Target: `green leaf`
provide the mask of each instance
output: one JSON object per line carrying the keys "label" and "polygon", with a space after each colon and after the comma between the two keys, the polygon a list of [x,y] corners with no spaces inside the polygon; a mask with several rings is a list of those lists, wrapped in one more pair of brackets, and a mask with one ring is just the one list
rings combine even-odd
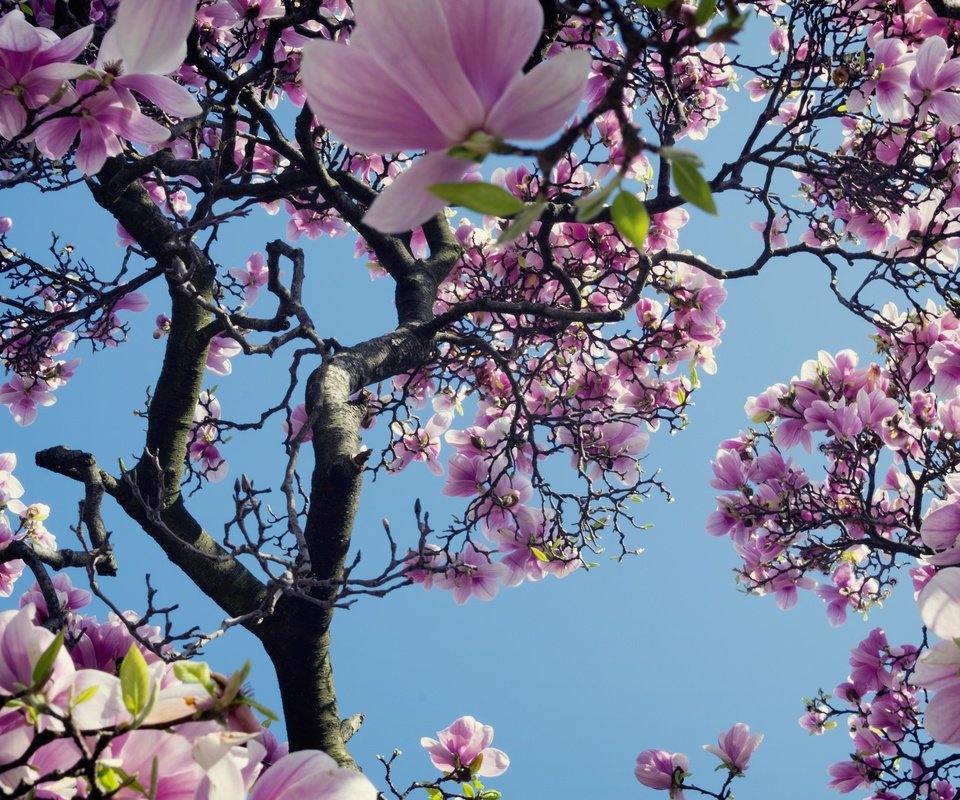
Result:
{"label": "green leaf", "polygon": [[241,697],[241,704],[249,706],[257,711],[269,720],[275,722],[279,720],[278,715],[271,710],[252,698],[245,695]]}
{"label": "green leaf", "polygon": [[541,550],[535,547],[530,547],[530,550],[537,560],[544,562],[549,562],[550,560],[548,556]]}
{"label": "green leaf", "polygon": [[496,243],[499,247],[511,242],[519,238],[539,219],[546,205],[546,201],[540,200],[531,204],[527,205],[521,213],[517,214],[511,223],[501,234]]}
{"label": "green leaf", "polygon": [[135,717],[144,709],[151,700],[150,679],[149,673],[145,659],[136,644],[134,642],[123,659],[119,673],[122,697],[126,709]]}
{"label": "green leaf", "polygon": [[438,789],[430,787],[425,787],[427,794],[429,800],[443,800],[443,793]]}
{"label": "green leaf", "polygon": [[178,661],[173,664],[173,670],[176,677],[183,683],[198,683],[211,691],[214,685],[209,666],[204,662]]}
{"label": "green leaf", "polygon": [[480,794],[480,800],[499,800],[503,796],[499,791],[493,790],[487,790]]}
{"label": "green leaf", "polygon": [[33,687],[39,687],[46,683],[52,674],[56,658],[62,648],[64,641],[64,636],[63,632],[59,632],[51,643],[43,652],[33,668],[32,677]]}
{"label": "green leaf", "polygon": [[613,221],[618,231],[637,249],[644,248],[650,220],[644,203],[629,192],[621,191],[615,199],[611,207],[611,213]]}
{"label": "green leaf", "polygon": [[700,387],[700,381],[696,364],[690,364],[690,370],[691,386],[694,390]]}
{"label": "green leaf", "polygon": [[700,0],[694,15],[694,20],[697,26],[702,26],[707,24],[715,15],[717,8],[717,0]]}
{"label": "green leaf", "polygon": [[524,211],[524,203],[501,187],[479,182],[441,183],[428,187],[430,192],[451,204],[463,206],[477,212],[498,217],[509,217]]}
{"label": "green leaf", "polygon": [[664,9],[671,5],[674,0],[638,0],[639,4],[645,7],[660,10]]}
{"label": "green leaf", "polygon": [[93,697],[97,692],[99,687],[96,685],[92,685],[71,699],[71,707],[74,708],[87,701]]}
{"label": "green leaf", "polygon": [[576,218],[578,222],[588,222],[592,220],[600,214],[608,197],[617,189],[621,182],[621,178],[619,175],[605,186],[587,195],[582,196],[574,202],[578,210]]}
{"label": "green leaf", "polygon": [[471,798],[475,797],[475,791],[473,787],[469,784],[462,784],[462,790],[465,797]]}
{"label": "green leaf", "polygon": [[676,158],[672,160],[673,179],[679,193],[682,197],[708,213],[717,214],[717,209],[709,185],[699,172],[698,167],[698,159],[684,158]]}
{"label": "green leaf", "polygon": [[483,757],[481,752],[468,766],[469,771],[473,774],[476,774],[482,765]]}

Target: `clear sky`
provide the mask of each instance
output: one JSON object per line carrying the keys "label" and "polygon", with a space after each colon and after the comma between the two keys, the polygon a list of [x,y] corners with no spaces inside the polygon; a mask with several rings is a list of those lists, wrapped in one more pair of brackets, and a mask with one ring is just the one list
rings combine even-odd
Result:
{"label": "clear sky", "polygon": [[[743,401],[772,383],[789,380],[816,351],[852,347],[869,359],[869,327],[840,308],[828,292],[826,274],[808,261],[774,263],[762,277],[728,283],[727,327],[716,376],[704,376],[686,432],[654,435],[644,465],[660,469],[677,502],[653,498],[640,513],[656,527],[633,540],[646,552],[619,565],[602,555],[596,570],[501,591],[497,601],[456,607],[450,594],[413,587],[338,614],[334,627],[334,662],[342,713],[364,712],[367,721],[350,747],[374,783],[383,786],[375,754],[405,751],[397,767],[400,779],[430,779],[435,773],[418,741],[466,713],[496,727],[495,745],[506,751],[513,763],[504,777],[488,781],[508,798],[618,798],[654,796],[632,777],[635,755],[652,747],[687,752],[696,778],[708,787],[719,786],[715,758],[699,750],[738,720],[767,735],[747,776],[734,788],[738,800],[826,796],[826,766],[843,758],[851,746],[843,729],[814,739],[795,724],[803,709],[801,698],[846,679],[848,652],[872,627],[883,626],[897,643],[918,637],[919,621],[908,587],[865,621],[853,616],[840,630],[828,627],[824,605],[812,592],[802,596],[798,608],[783,614],[770,598],[750,598],[738,593],[731,570],[738,562],[729,544],[706,535],[702,526],[713,505],[709,463],[719,441],[745,427]],[[134,318],[130,344],[94,355],[84,348],[78,374],[31,428],[18,429],[7,415],[0,417],[0,451],[15,450],[27,501],[47,502],[54,510],[47,526],[69,547],[79,497],[78,486],[33,467],[33,452],[56,443],[92,451],[106,469],[135,458],[142,446],[143,421],[136,416],[157,373],[163,345],[150,337],[155,315],[167,309],[158,295],[147,312]],[[371,282],[363,263],[352,256],[352,240],[303,242],[308,258],[308,296],[321,334],[349,343],[382,332],[391,319],[392,299],[388,281]],[[90,262],[116,268],[122,256],[111,221],[98,212],[80,189],[48,197],[24,189],[7,194],[0,214],[14,217],[13,243],[39,249],[53,227]],[[168,567],[160,550],[108,503],[106,513],[121,567],[121,578],[102,583],[122,607],[144,607],[143,571],[152,572],[163,604],[181,603],[175,626],[214,628],[221,616],[197,590]],[[386,516],[403,545],[415,541],[413,498],[419,497],[438,528],[456,504],[441,495],[442,483],[419,464],[397,477],[384,476],[366,488],[354,541],[374,571],[386,553],[380,520]],[[278,423],[256,437],[239,436],[222,449],[230,464],[229,479],[190,501],[209,530],[219,531],[229,515],[232,479],[245,471],[262,487],[280,484],[281,435]],[[232,377],[213,376],[226,418],[246,418],[277,399],[284,363],[235,359]],[[699,211],[681,244],[732,268],[757,240],[744,210],[723,206],[719,222],[706,221]],[[207,660],[221,672],[253,660],[252,684],[259,702],[280,709],[271,669],[253,638],[235,629],[209,648]],[[219,250],[223,263],[234,267],[282,233],[283,220],[256,212],[249,221],[226,226]],[[687,144],[710,159],[736,138],[736,123],[728,121],[707,142]]]}

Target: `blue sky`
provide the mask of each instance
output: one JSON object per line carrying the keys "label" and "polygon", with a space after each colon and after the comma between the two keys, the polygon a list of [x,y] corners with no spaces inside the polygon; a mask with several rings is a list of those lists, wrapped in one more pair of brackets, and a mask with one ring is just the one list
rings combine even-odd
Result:
{"label": "blue sky", "polygon": [[[909,591],[901,592],[867,621],[854,617],[840,630],[828,627],[823,603],[809,592],[789,614],[778,611],[771,598],[749,598],[737,592],[731,569],[738,563],[731,547],[702,531],[713,504],[709,463],[720,440],[744,428],[743,399],[798,373],[802,360],[850,346],[869,357],[868,326],[838,308],[817,265],[801,260],[773,264],[761,277],[728,283],[727,327],[716,376],[704,376],[686,432],[655,435],[645,460],[648,469],[659,468],[677,500],[670,505],[655,497],[639,513],[655,526],[633,540],[646,552],[621,564],[602,556],[595,571],[502,591],[496,602],[455,607],[450,594],[413,587],[338,614],[334,627],[334,661],[342,713],[364,712],[367,723],[350,745],[373,782],[383,785],[375,754],[405,751],[396,768],[401,783],[435,775],[418,741],[466,713],[496,727],[495,745],[506,751],[514,763],[504,777],[488,782],[509,798],[655,796],[633,780],[633,761],[639,750],[654,747],[687,752],[697,780],[719,787],[714,758],[699,749],[738,720],[767,735],[746,778],[734,788],[739,800],[785,796],[784,775],[789,775],[789,797],[824,796],[827,765],[844,757],[850,745],[844,730],[813,739],[795,724],[803,709],[801,699],[846,678],[848,651],[876,625],[898,642],[917,638],[920,624]],[[55,510],[48,524],[64,546],[72,546],[68,526],[76,522],[77,485],[32,466],[33,451],[57,444],[92,451],[106,468],[134,459],[142,446],[143,421],[135,416],[158,369],[163,344],[150,338],[154,316],[166,309],[158,296],[148,311],[135,319],[131,343],[93,356],[84,349],[78,374],[30,428],[18,429],[7,415],[0,417],[0,449],[17,451],[27,501],[47,502]],[[347,241],[304,242],[308,261],[307,295],[320,333],[348,343],[382,332],[393,311],[390,285],[370,278]],[[112,224],[79,191],[47,197],[23,189],[9,194],[0,214],[14,216],[13,243],[39,249],[53,226],[89,261],[116,267],[121,258]],[[103,584],[122,607],[143,607],[143,571],[151,571],[163,604],[181,603],[176,626],[214,628],[222,615],[164,562],[162,553],[122,516],[106,508],[121,566],[121,578]],[[397,477],[385,476],[366,488],[354,540],[374,568],[385,552],[380,520],[386,517],[403,543],[415,540],[413,497],[419,497],[437,525],[457,506],[439,492],[443,485],[418,464]],[[279,425],[247,441],[240,435],[222,450],[232,464],[228,480],[191,500],[203,523],[216,532],[226,519],[231,481],[244,470],[261,486],[278,485],[281,453]],[[237,359],[229,379],[211,375],[227,417],[240,418],[275,400],[284,363]],[[708,221],[698,211],[681,244],[731,267],[759,240],[743,211],[721,205],[721,219]],[[259,702],[279,710],[271,668],[250,635],[234,630],[208,648],[207,661],[223,672],[253,660],[252,684]],[[224,264],[236,266],[268,240],[282,235],[282,220],[255,213],[250,222],[228,225],[219,251]],[[708,157],[736,138],[733,130],[689,146]]]}

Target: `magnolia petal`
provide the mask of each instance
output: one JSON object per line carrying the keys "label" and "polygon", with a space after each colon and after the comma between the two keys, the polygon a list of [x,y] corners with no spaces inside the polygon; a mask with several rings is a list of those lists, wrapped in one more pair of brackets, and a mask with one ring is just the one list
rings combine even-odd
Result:
{"label": "magnolia petal", "polygon": [[[13,9],[0,20],[0,51],[4,52],[6,67],[15,73],[19,73],[23,70],[28,69],[34,58],[36,52],[42,50],[43,40],[36,27],[27,22],[23,13],[18,9]],[[13,53],[22,54],[22,58],[14,58]]]}
{"label": "magnolia petal", "polygon": [[460,0],[441,0],[457,60],[477,93],[485,109],[490,109],[520,71],[537,44],[543,27],[543,11],[538,0],[500,0],[496,2],[464,2]]}
{"label": "magnolia petal", "polygon": [[195,22],[196,0],[121,0],[115,23],[105,34],[96,65],[101,68],[110,62],[122,62],[124,74],[147,74],[164,75],[174,71],[182,64],[186,56],[186,39]]}
{"label": "magnolia petal", "polygon": [[340,768],[332,758],[319,750],[302,750],[284,756],[261,775],[249,796],[249,800],[305,800],[322,797],[326,800],[375,800],[378,791],[365,776],[356,771]]}
{"label": "magnolia petal", "polygon": [[960,684],[938,691],[930,700],[924,715],[924,725],[928,733],[934,740],[943,744],[955,747],[960,746]]}
{"label": "magnolia petal", "polygon": [[510,764],[509,757],[502,751],[496,748],[487,747],[482,753],[483,758],[478,774],[487,777],[495,777],[500,775],[507,770]]}
{"label": "magnolia petal", "polygon": [[11,95],[3,94],[0,98],[0,138],[11,139],[22,131],[27,122],[26,111],[17,98]]}
{"label": "magnolia petal", "polygon": [[73,143],[79,131],[79,120],[74,117],[66,117],[47,121],[40,126],[34,134],[35,143],[43,155],[53,160],[58,160],[63,157]]}
{"label": "magnolia petal", "polygon": [[316,41],[304,48],[301,66],[301,78],[311,109],[319,121],[349,147],[362,152],[388,153],[406,150],[443,150],[456,143],[444,135],[421,107],[368,52],[359,47],[321,41]]}
{"label": "magnolia petal", "polygon": [[184,87],[167,77],[159,75],[147,74],[136,74],[138,75],[122,76],[116,80],[115,84],[136,92],[149,100],[166,113],[172,116],[184,119],[196,116],[202,112],[202,108],[194,96]]}
{"label": "magnolia petal", "polygon": [[483,127],[485,109],[457,57],[441,0],[406,0],[402,4],[392,0],[361,0],[354,5],[357,22],[354,44],[360,45],[414,97],[416,101],[452,144],[464,141],[473,132]]}
{"label": "magnolia petal", "polygon": [[106,137],[109,135],[96,120],[80,119],[80,144],[77,150],[75,158],[77,168],[87,175],[94,175],[102,169],[108,155]]}
{"label": "magnolia petal", "polygon": [[516,77],[488,115],[485,130],[508,139],[543,139],[555,133],[579,105],[585,88],[591,63],[591,56],[586,51],[570,51],[540,64],[530,72]]}
{"label": "magnolia petal", "polygon": [[930,100],[929,106],[932,111],[937,114],[940,119],[944,124],[952,126],[960,123],[960,94],[945,91],[941,91],[934,97]]}
{"label": "magnolia petal", "polygon": [[94,31],[94,25],[89,25],[72,33],[37,55],[35,66],[45,65],[57,62],[69,62],[76,58],[86,47],[91,41]]}
{"label": "magnolia petal", "polygon": [[952,639],[960,636],[960,569],[948,568],[940,571],[931,579],[920,593],[917,599],[924,625],[942,639]]}
{"label": "magnolia petal", "polygon": [[957,539],[960,534],[960,502],[944,503],[928,514],[921,524],[921,537],[924,543],[933,550],[941,551],[956,547]]}
{"label": "magnolia petal", "polygon": [[428,187],[439,183],[458,182],[470,166],[466,161],[449,157],[442,153],[433,153],[425,156],[396,178],[376,199],[363,219],[365,224],[382,233],[399,233],[408,231],[420,225],[441,211],[447,203],[428,191]]}
{"label": "magnolia petal", "polygon": [[947,51],[946,41],[938,36],[931,36],[925,40],[917,52],[914,72],[911,76],[911,84],[917,88],[924,89],[933,88],[937,74],[945,59]]}

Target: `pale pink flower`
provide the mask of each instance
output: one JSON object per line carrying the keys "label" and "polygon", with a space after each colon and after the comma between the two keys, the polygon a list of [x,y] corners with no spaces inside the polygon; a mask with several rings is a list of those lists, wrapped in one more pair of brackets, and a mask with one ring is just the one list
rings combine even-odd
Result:
{"label": "pale pink flower", "polygon": [[253,305],[257,298],[259,289],[268,283],[269,271],[262,253],[256,251],[248,259],[244,268],[231,268],[228,272],[233,278],[237,280],[243,290],[245,307]]}
{"label": "pale pink flower", "polygon": [[906,42],[898,38],[878,40],[873,46],[874,56],[867,71],[868,78],[851,91],[846,104],[849,111],[860,112],[867,106],[871,93],[876,93],[877,107],[881,115],[890,121],[899,122],[907,116],[906,92],[909,80],[909,73],[912,66],[912,57],[908,55]]}
{"label": "pale pink flower", "polygon": [[916,66],[910,77],[911,101],[919,107],[922,119],[928,111],[934,112],[945,125],[954,125],[960,123],[960,95],[953,91],[960,81],[960,59],[949,58],[947,44],[941,36],[932,36],[923,42],[916,54]]}
{"label": "pale pink flower", "polygon": [[166,76],[178,69],[186,58],[186,40],[195,23],[196,0],[165,0],[161,3],[151,0],[121,0],[114,25],[106,33],[101,44],[95,67],[105,73],[112,88],[137,92],[167,113],[177,117],[186,118],[201,114],[202,108],[187,89]]}
{"label": "pale pink flower", "polygon": [[239,354],[242,350],[242,346],[235,340],[227,336],[218,334],[211,339],[206,362],[206,368],[218,375],[231,375],[232,369],[231,358]]}
{"label": "pale pink flower", "polygon": [[444,0],[409,0],[401,5],[391,0],[360,0],[354,4],[357,25],[348,46],[317,40],[304,47],[301,75],[309,103],[319,121],[354,150],[378,153],[418,150],[432,151],[396,179],[377,199],[365,218],[366,224],[385,233],[409,231],[440,211],[446,203],[426,190],[432,184],[460,181],[472,162],[446,154],[452,148],[462,145],[481,155],[489,152],[503,139],[539,140],[552,135],[577,108],[585,88],[591,61],[586,51],[569,51],[542,63],[528,73],[520,71],[539,40],[543,25],[542,9],[537,0],[474,0],[468,4]]}
{"label": "pale pink flower", "polygon": [[50,391],[47,383],[40,379],[20,376],[15,374],[4,384],[0,388],[0,405],[6,405],[9,409],[16,424],[22,427],[31,424],[36,418],[38,407],[46,407],[54,404],[57,400]]}
{"label": "pale pink flower", "polygon": [[747,769],[751,756],[763,740],[763,734],[756,734],[751,737],[749,726],[743,723],[737,723],[727,731],[719,736],[717,746],[705,745],[703,749],[719,757],[726,768],[736,775],[741,774]]}
{"label": "pale pink flower", "polygon": [[454,592],[454,601],[459,605],[465,604],[472,596],[482,601],[493,600],[498,593],[500,580],[504,577],[507,571],[501,564],[492,562],[490,551],[476,546],[472,543],[467,543],[461,553],[451,556],[448,568],[444,574],[435,576],[434,583],[440,588],[449,589]]}
{"label": "pale pink flower", "polygon": [[262,773],[253,788],[248,800],[305,800],[309,798],[322,798],[326,800],[376,800],[377,790],[367,777],[355,770],[342,768],[328,755],[318,750],[301,750],[284,756]]}
{"label": "pale pink flower", "polygon": [[[505,772],[509,766],[509,758],[500,750],[489,746],[493,739],[494,733],[492,726],[480,724],[473,716],[463,716],[444,729],[438,732],[439,741],[428,737],[421,738],[421,745],[426,748],[435,767],[446,774],[457,773],[461,770],[466,770],[472,775],[495,777]],[[479,765],[473,765],[479,758]]]}
{"label": "pale pink flower", "polygon": [[643,751],[637,756],[634,773],[636,778],[641,784],[654,789],[669,790],[669,797],[673,800],[684,800],[684,794],[680,787],[684,778],[688,773],[689,763],[687,758],[684,754],[652,749]]}
{"label": "pale pink flower", "polygon": [[94,26],[89,25],[61,40],[52,31],[29,24],[20,9],[15,8],[0,18],[0,137],[11,139],[22,131],[27,121],[27,109],[36,110],[49,103],[60,90],[65,80],[77,78],[87,69],[86,65],[69,63],[81,53],[92,37]]}

